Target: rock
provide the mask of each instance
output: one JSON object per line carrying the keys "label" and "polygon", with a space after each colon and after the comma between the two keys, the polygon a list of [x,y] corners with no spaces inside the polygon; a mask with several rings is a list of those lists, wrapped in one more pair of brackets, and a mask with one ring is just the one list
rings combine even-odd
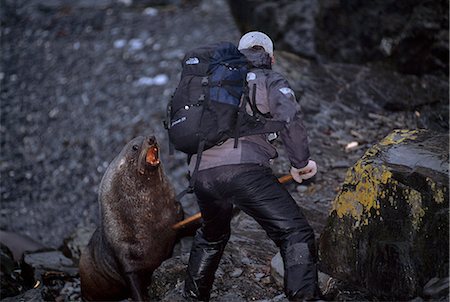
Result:
{"label": "rock", "polygon": [[165,293],[163,297],[159,300],[156,301],[167,302],[184,302],[187,300],[183,296],[184,283],[179,283],[177,284],[176,284],[175,288],[169,289],[169,291]]}
{"label": "rock", "polygon": [[277,285],[282,287],[284,283],[283,279],[284,275],[284,267],[282,258],[280,252],[279,252],[272,258],[271,263],[271,275]]}
{"label": "rock", "polygon": [[433,277],[448,278],[449,229],[448,166],[449,161],[448,148],[448,135],[425,130],[395,130],[383,140],[366,151],[365,155],[349,170],[341,190],[334,201],[327,225],[320,238],[320,256],[321,270],[338,279],[345,281],[354,286],[363,289],[376,296],[392,299],[409,299],[422,294],[423,286]]}
{"label": "rock", "polygon": [[387,0],[379,2],[367,2],[363,1],[348,3],[324,0],[320,2],[320,10],[316,17],[316,51],[322,56],[335,61],[342,61],[356,63],[379,61],[387,63],[401,72],[415,74],[439,73],[443,75],[448,74],[448,54],[448,38],[448,1],[406,0],[399,1],[393,0]]}
{"label": "rock", "polygon": [[275,44],[278,49],[282,49],[294,52],[303,56],[312,57],[317,56],[315,42],[315,16],[318,14],[319,4],[318,0],[308,1],[272,1],[252,0],[248,1],[228,0],[230,9],[239,28],[243,33],[253,30],[259,30],[265,32],[274,39]]}
{"label": "rock", "polygon": [[308,188],[308,187],[304,185],[300,185],[296,187],[297,192],[302,193],[303,193],[307,192]]}
{"label": "rock", "polygon": [[42,289],[31,289],[22,294],[16,296],[3,299],[2,298],[2,302],[10,302],[25,301],[42,302],[46,301],[42,296]]}
{"label": "rock", "polygon": [[[78,275],[78,269],[72,260],[64,256],[62,252],[57,250],[51,250],[32,253],[28,253],[24,255],[21,265],[24,282],[29,288],[39,289],[41,297],[45,301],[72,301],[81,299],[80,287]],[[33,295],[38,293],[28,293]]]}
{"label": "rock", "polygon": [[258,282],[262,281],[260,280],[266,275],[263,273],[255,273],[254,278],[255,276],[255,281]]}
{"label": "rock", "polygon": [[60,291],[60,295],[59,295],[63,300],[61,301],[77,301],[82,300],[80,284],[80,280],[78,279],[74,279],[71,283],[70,281],[65,283],[63,288]]}
{"label": "rock", "polygon": [[14,256],[14,261],[19,261],[21,258],[24,252],[34,252],[45,248],[45,246],[31,238],[27,236],[13,232],[3,231],[0,230],[0,242],[8,247],[12,252]]}
{"label": "rock", "polygon": [[37,280],[44,283],[51,279],[57,279],[72,278],[78,275],[78,269],[72,260],[64,256],[61,251],[53,250],[51,251],[46,251],[35,253],[25,254],[21,265],[24,278],[28,284],[35,285]]}
{"label": "rock", "polygon": [[2,243],[0,243],[0,297],[2,298],[14,296],[19,294],[23,290],[22,281],[19,274],[14,271],[18,268],[12,253],[8,247]]}
{"label": "rock", "polygon": [[244,302],[249,301],[238,294],[233,292],[229,292],[220,297],[217,297],[216,300],[218,302],[226,302],[231,301],[240,302]]}
{"label": "rock", "polygon": [[180,0],[96,0],[98,1],[82,0],[71,1],[69,0],[48,0],[44,1],[40,0],[32,0],[29,5],[37,6],[40,10],[45,11],[49,11],[64,8],[70,7],[74,7],[84,9],[106,9],[117,4],[122,5],[129,7],[136,7],[136,8],[148,6],[160,6],[180,4]]}
{"label": "rock", "polygon": [[310,58],[327,62],[333,61],[351,63],[382,62],[404,73],[417,74],[435,74],[448,75],[448,1],[404,0],[400,1],[392,0],[377,2],[356,1],[348,2],[325,0],[301,1],[290,0],[276,1],[248,0],[228,0],[231,11],[241,32],[260,30],[269,34],[274,40],[277,49],[283,49]]}
{"label": "rock", "polygon": [[237,268],[232,272],[230,273],[230,277],[235,278],[241,276],[243,272],[243,269],[241,268]]}
{"label": "rock", "polygon": [[13,255],[11,251],[7,246],[2,243],[0,243],[0,260],[1,258],[0,265],[1,269],[0,272],[2,273],[9,274],[13,271],[15,267],[15,263]]}
{"label": "rock", "polygon": [[182,256],[179,256],[171,258],[162,263],[154,272],[152,276],[152,282],[150,288],[149,295],[152,300],[159,300],[165,297],[170,294],[173,299],[179,294],[179,298],[181,298],[181,289],[177,295],[177,291],[173,292],[172,290],[179,287],[183,288],[184,281],[185,277],[188,254],[187,257],[182,258]]}
{"label": "rock", "polygon": [[81,227],[76,229],[75,232],[65,239],[64,240],[63,245],[61,249],[66,257],[71,259],[77,262],[79,261],[81,255],[81,251],[87,246],[91,237],[95,230],[95,225],[90,227]]}
{"label": "rock", "polygon": [[[274,52],[278,63],[273,66],[275,70],[285,75],[300,100],[305,115],[320,114],[326,114],[326,110],[320,111],[317,104],[324,101],[329,104],[334,103],[340,104],[351,115],[374,112],[379,112],[382,108],[390,111],[407,110],[429,111],[434,112],[430,118],[435,115],[440,115],[443,121],[448,121],[448,98],[449,88],[447,79],[434,76],[418,77],[414,75],[403,75],[397,72],[378,68],[373,66],[363,66],[351,64],[333,63],[318,63],[303,59],[291,53],[283,52]],[[440,128],[433,128],[439,131],[445,131],[449,128],[447,124],[441,123]],[[426,108],[425,106],[437,106],[436,110],[440,109],[439,114]],[[426,126],[433,126],[435,123],[428,122]]]}
{"label": "rock", "polygon": [[442,297],[448,296],[449,292],[449,277],[441,278],[433,277],[435,278],[430,279],[425,285],[423,291],[424,296],[427,297],[436,299]]}

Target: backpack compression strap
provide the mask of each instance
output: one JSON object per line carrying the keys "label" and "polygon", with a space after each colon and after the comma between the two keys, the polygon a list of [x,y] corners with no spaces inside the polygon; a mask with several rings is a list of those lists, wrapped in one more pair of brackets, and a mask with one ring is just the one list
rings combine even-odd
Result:
{"label": "backpack compression strap", "polygon": [[245,110],[248,98],[248,88],[245,84],[243,98],[242,102],[239,107],[237,114],[237,118],[234,136],[234,148],[237,148],[238,144],[238,141],[240,132],[240,128],[242,123],[243,115],[245,114]]}
{"label": "backpack compression strap", "polygon": [[178,201],[188,193],[193,193],[195,184],[197,178],[197,174],[201,160],[205,145],[206,140],[204,139],[200,141],[198,148],[195,166],[189,181],[189,186],[184,190],[177,195],[176,198]]}
{"label": "backpack compression strap", "polygon": [[[176,198],[177,198],[178,202],[185,194],[194,192],[194,188],[197,177],[197,174],[206,142],[206,136],[202,131],[198,134],[202,136],[197,149],[197,154],[195,167],[190,178],[188,188],[179,193]],[[202,85],[204,90],[204,94],[200,96],[199,100],[204,101],[207,87],[209,83],[208,77],[203,77],[202,81]],[[209,101],[205,101],[201,113],[200,120],[202,120],[206,109],[209,105]]]}

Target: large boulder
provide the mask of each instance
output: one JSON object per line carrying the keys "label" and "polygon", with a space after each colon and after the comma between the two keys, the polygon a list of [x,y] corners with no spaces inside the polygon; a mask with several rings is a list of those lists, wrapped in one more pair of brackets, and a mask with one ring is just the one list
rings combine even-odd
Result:
{"label": "large boulder", "polygon": [[423,288],[433,278],[444,279],[449,277],[449,202],[448,191],[449,181],[448,168],[449,163],[448,134],[440,133],[424,130],[395,130],[383,140],[368,150],[365,154],[348,172],[341,190],[334,201],[327,225],[320,238],[320,258],[321,270],[332,276],[365,290],[376,296],[391,299],[405,299],[428,294]]}
{"label": "large boulder", "polygon": [[346,1],[324,0],[302,1],[289,0],[273,1],[251,0],[227,0],[240,31],[259,30],[267,32],[275,41],[278,48],[320,60],[351,63],[380,62],[386,63],[404,73],[421,74],[448,74],[448,24],[449,4],[448,0],[435,1],[425,0]]}

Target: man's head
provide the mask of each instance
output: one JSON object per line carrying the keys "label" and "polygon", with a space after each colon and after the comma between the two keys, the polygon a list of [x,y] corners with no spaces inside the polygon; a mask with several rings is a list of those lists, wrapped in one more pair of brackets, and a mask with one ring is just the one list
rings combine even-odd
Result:
{"label": "man's head", "polygon": [[255,31],[251,31],[253,32],[249,32],[242,36],[239,42],[238,48],[239,50],[251,48],[257,46],[259,46],[263,48],[269,55],[273,60],[273,43],[271,39],[265,34],[261,32]]}

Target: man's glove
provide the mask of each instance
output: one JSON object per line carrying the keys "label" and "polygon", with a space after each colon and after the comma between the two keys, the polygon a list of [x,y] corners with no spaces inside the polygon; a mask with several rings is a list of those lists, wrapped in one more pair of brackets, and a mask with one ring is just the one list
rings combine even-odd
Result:
{"label": "man's glove", "polygon": [[309,160],[307,165],[304,167],[300,169],[294,168],[296,167],[291,167],[291,168],[290,172],[294,180],[299,183],[302,183],[302,181],[308,179],[312,177],[316,174],[317,170],[317,166],[315,162],[316,161]]}

